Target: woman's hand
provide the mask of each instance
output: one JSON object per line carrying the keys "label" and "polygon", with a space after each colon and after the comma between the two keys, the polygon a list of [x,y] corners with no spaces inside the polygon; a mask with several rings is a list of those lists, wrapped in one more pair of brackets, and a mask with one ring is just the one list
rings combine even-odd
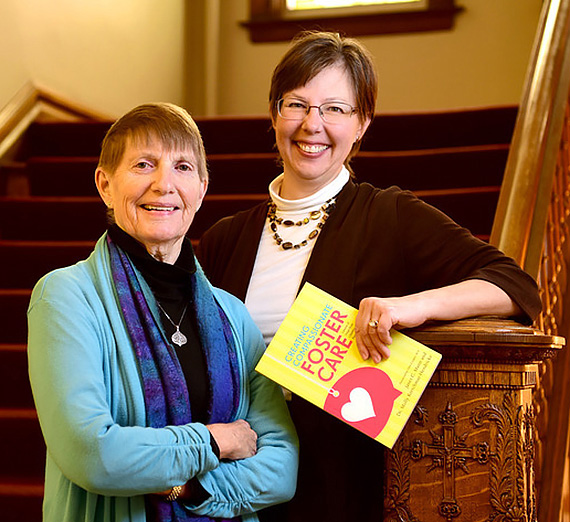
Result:
{"label": "woman's hand", "polygon": [[231,423],[223,424],[224,423],[207,425],[207,427],[214,438],[220,450],[220,459],[224,459],[237,460],[250,457],[256,454],[257,450],[257,434],[250,426],[248,422],[242,419],[240,419]]}
{"label": "woman's hand", "polygon": [[357,346],[362,358],[366,361],[370,356],[376,364],[384,358],[388,358],[390,354],[389,345],[393,342],[389,330],[394,327],[413,327],[422,324],[428,319],[421,301],[410,296],[398,298],[383,298],[369,297],[361,300],[356,320],[355,329]]}
{"label": "woman's hand", "polygon": [[358,349],[364,361],[371,357],[377,363],[390,355],[389,345],[393,342],[390,333],[390,328],[412,328],[431,320],[448,321],[483,315],[511,316],[520,313],[520,309],[504,291],[492,283],[483,280],[471,279],[452,285],[401,297],[389,298],[368,297],[361,300],[356,320],[356,340]]}

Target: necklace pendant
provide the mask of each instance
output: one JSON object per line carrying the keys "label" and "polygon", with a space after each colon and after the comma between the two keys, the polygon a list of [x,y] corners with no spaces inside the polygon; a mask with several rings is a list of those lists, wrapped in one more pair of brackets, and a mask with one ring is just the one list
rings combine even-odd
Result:
{"label": "necklace pendant", "polygon": [[173,343],[180,347],[187,343],[187,337],[177,328],[177,329],[175,333],[171,336],[171,339]]}

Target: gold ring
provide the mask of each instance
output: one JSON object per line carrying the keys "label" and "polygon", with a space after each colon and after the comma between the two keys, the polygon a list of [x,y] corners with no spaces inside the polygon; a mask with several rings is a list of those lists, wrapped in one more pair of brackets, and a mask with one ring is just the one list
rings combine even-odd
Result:
{"label": "gold ring", "polygon": [[378,321],[376,320],[370,320],[368,324],[371,328],[377,328],[378,326]]}

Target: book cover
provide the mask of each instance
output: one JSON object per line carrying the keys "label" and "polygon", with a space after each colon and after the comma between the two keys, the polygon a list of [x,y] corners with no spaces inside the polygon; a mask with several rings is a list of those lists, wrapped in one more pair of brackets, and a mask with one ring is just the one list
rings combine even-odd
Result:
{"label": "book cover", "polygon": [[393,342],[390,346],[391,356],[377,364],[371,360],[363,361],[356,347],[355,328],[356,309],[312,285],[306,283],[258,364],[256,370],[288,389],[388,447],[392,447],[406,423],[441,359],[441,354],[395,330],[391,331]]}

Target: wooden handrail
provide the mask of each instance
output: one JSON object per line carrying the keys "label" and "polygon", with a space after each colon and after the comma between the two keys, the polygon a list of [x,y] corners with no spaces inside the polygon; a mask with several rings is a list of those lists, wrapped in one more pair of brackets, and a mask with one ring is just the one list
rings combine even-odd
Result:
{"label": "wooden handrail", "polygon": [[[570,212],[570,155],[568,151],[570,134],[570,0],[551,0],[544,4],[508,158],[490,241],[513,258],[531,275],[537,279],[544,307],[535,326],[547,334],[570,335],[570,307],[564,305],[570,288],[567,278],[570,255],[568,251]],[[533,402],[537,412],[537,435],[533,443],[537,460],[536,485],[539,494],[537,510],[538,520],[559,521],[567,518],[568,476],[570,472],[569,448],[570,444],[570,389],[567,376],[570,371],[570,355],[563,349],[553,365],[553,360],[544,360],[540,367],[540,377]]]}
{"label": "wooden handrail", "polygon": [[43,87],[28,83],[0,110],[0,160],[5,160],[11,147],[20,139],[31,123],[39,119],[54,117],[59,120],[69,121],[80,120],[105,121],[112,121],[111,116],[94,111],[67,99]]}
{"label": "wooden handrail", "polygon": [[548,210],[564,115],[570,84],[570,0],[552,0],[544,5],[529,67],[523,97],[518,115],[492,232],[490,242],[512,257],[533,277],[538,277]]}

